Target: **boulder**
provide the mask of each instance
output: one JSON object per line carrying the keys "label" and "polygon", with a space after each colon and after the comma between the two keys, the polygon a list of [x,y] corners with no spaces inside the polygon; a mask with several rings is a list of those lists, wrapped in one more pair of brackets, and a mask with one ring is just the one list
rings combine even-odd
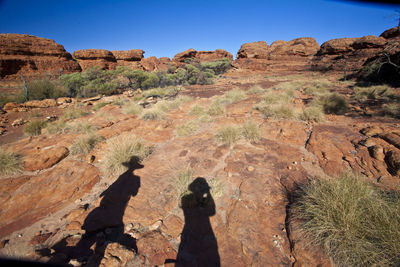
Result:
{"label": "boulder", "polygon": [[268,57],[269,46],[268,45],[265,41],[258,41],[260,42],[247,43],[242,45],[239,50],[237,54],[237,59],[246,58],[263,59],[267,59]]}
{"label": "boulder", "polygon": [[176,63],[185,63],[185,59],[195,58],[197,51],[192,48],[191,48],[187,50],[177,54],[173,57],[172,61]]}
{"label": "boulder", "polygon": [[117,61],[113,53],[107,50],[101,49],[85,49],[83,50],[78,50],[74,52],[72,54],[75,59],[77,59],[83,71],[84,71],[91,67],[95,67],[96,66],[101,68],[102,69],[114,69],[116,66]]}
{"label": "boulder", "polygon": [[34,100],[28,101],[23,104],[26,108],[44,108],[53,107],[57,106],[57,101],[53,99],[46,99],[42,100]]}
{"label": "boulder", "polygon": [[336,55],[342,53],[352,51],[354,50],[352,46],[352,44],[358,39],[356,38],[337,38],[339,39],[334,39],[327,41],[322,44],[320,49],[318,53],[319,55],[330,54]]}
{"label": "boulder", "polygon": [[23,164],[25,169],[29,171],[43,170],[51,167],[58,163],[69,155],[69,151],[66,147],[62,146],[53,146],[49,147],[39,147],[23,150],[18,153],[23,156]]}
{"label": "boulder", "polygon": [[145,51],[138,49],[133,49],[131,50],[113,50],[112,53],[117,61],[117,62],[121,60],[126,61],[140,61],[144,56]]}
{"label": "boulder", "polygon": [[95,167],[89,164],[83,162],[72,160],[65,160],[50,170],[42,172],[36,176],[23,176],[16,178],[9,178],[0,180],[0,186],[3,190],[0,199],[0,208],[2,211],[0,215],[0,237],[5,236],[12,232],[16,231],[34,223],[47,215],[60,209],[80,198],[90,191],[95,184],[99,181],[99,176]]}
{"label": "boulder", "polygon": [[386,39],[382,37],[378,37],[373,35],[369,35],[367,36],[366,36],[359,38],[353,42],[352,47],[354,47],[354,49],[358,49],[375,48],[380,48],[384,46],[387,42],[387,40]]}
{"label": "boulder", "polygon": [[308,56],[316,54],[320,48],[319,44],[318,44],[314,38],[306,37],[302,38],[298,38],[287,42],[281,40],[273,42],[269,49],[269,53],[270,57],[273,56],[279,56],[283,55],[294,56]]}
{"label": "boulder", "polygon": [[387,30],[383,32],[383,33],[379,36],[384,38],[386,39],[395,38],[400,36],[400,27],[394,27],[392,28]]}
{"label": "boulder", "polygon": [[159,59],[153,56],[154,57],[145,58],[140,61],[140,63],[143,69],[147,71],[162,70],[168,70],[168,67],[173,64],[172,63],[170,59],[166,57],[159,58]]}
{"label": "boulder", "polygon": [[167,240],[158,232],[150,232],[141,237],[137,242],[138,253],[146,257],[149,262],[151,266],[159,266],[164,264],[166,260],[176,260],[176,252]]}
{"label": "boulder", "polygon": [[52,40],[25,34],[0,34],[0,78],[10,78],[19,79],[21,74],[28,76],[39,76],[46,73],[56,74],[76,72],[81,70],[80,66],[64,48],[64,47]]}
{"label": "boulder", "polygon": [[218,49],[214,51],[198,51],[196,54],[195,58],[201,62],[215,61],[218,60],[226,58],[230,60],[231,62],[233,59],[233,58],[232,54],[222,49]]}

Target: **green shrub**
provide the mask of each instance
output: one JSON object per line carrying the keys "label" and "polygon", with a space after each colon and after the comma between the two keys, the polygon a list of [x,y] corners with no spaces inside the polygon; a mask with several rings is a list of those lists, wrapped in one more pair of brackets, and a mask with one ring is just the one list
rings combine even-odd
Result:
{"label": "green shrub", "polygon": [[216,137],[219,142],[230,145],[236,142],[240,139],[240,130],[238,127],[232,126],[226,126],[219,129]]}
{"label": "green shrub", "polygon": [[9,93],[0,93],[0,105],[1,107],[10,102],[21,103],[25,102],[26,100],[24,93],[21,91],[19,91],[13,94]]}
{"label": "green shrub", "polygon": [[37,79],[39,80],[34,80],[27,83],[28,90],[29,94],[29,99],[32,100],[39,100],[52,98],[56,98],[60,97],[67,96],[67,91],[60,85],[54,81],[51,81],[47,79]]}
{"label": "green shrub", "polygon": [[324,114],[321,106],[317,105],[311,105],[307,107],[306,107],[300,115],[300,119],[306,121],[312,121],[319,122],[324,121]]}
{"label": "green shrub", "polygon": [[290,209],[290,222],[295,221],[299,223],[301,233],[305,240],[316,246],[321,246],[329,257],[331,257],[337,266],[398,266],[400,262],[400,193],[384,191],[365,181],[357,175],[346,173],[334,178],[315,180],[301,187],[295,196],[294,201]]}
{"label": "green shrub", "polygon": [[143,141],[134,135],[126,135],[126,134],[111,138],[107,142],[104,158],[104,169],[107,175],[120,175],[128,169],[124,164],[130,161],[133,157],[137,157],[140,161],[144,159],[149,155],[151,151],[149,147],[145,145]]}
{"label": "green shrub", "polygon": [[28,135],[29,136],[36,136],[41,134],[41,130],[46,126],[46,121],[40,120],[35,120],[28,122],[23,129],[24,133]]}
{"label": "green shrub", "polygon": [[20,157],[13,153],[0,148],[0,176],[10,176],[21,172],[21,162]]}
{"label": "green shrub", "polygon": [[241,133],[244,138],[249,141],[254,141],[254,142],[258,141],[261,137],[261,130],[257,123],[253,121],[246,121],[241,127]]}
{"label": "green shrub", "polygon": [[177,127],[176,131],[178,136],[187,136],[192,134],[197,130],[199,125],[197,123],[193,121],[189,121],[187,122],[182,124]]}
{"label": "green shrub", "polygon": [[70,149],[72,154],[75,155],[80,154],[85,155],[89,153],[96,145],[97,143],[101,141],[101,137],[95,134],[88,134],[78,138],[72,145]]}
{"label": "green shrub", "polygon": [[230,66],[231,68],[231,63],[229,59],[225,58],[223,59],[222,59],[214,61],[201,63],[201,69],[206,70],[212,70],[213,74],[218,75],[222,74],[229,70]]}
{"label": "green shrub", "polygon": [[348,107],[348,103],[344,97],[336,93],[333,93],[328,95],[320,97],[319,101],[322,106],[325,113],[343,114],[347,111]]}

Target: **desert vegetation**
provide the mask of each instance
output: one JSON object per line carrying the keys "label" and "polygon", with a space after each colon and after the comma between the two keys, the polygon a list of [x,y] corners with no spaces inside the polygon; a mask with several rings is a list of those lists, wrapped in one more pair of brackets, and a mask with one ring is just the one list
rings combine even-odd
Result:
{"label": "desert vegetation", "polygon": [[151,151],[150,147],[145,144],[143,140],[136,136],[132,134],[125,134],[123,135],[117,136],[107,140],[106,147],[104,155],[104,170],[106,174],[111,175],[117,175],[121,174],[129,168],[123,164],[129,162],[131,158],[136,157],[140,160],[144,159],[149,155]]}
{"label": "desert vegetation", "polygon": [[364,178],[352,173],[345,173],[333,178],[322,178],[313,180],[301,187],[294,197],[294,202],[291,208],[291,220],[299,224],[303,237],[314,245],[322,247],[329,257],[331,257],[338,266],[394,266],[400,263],[400,192],[387,191],[380,189],[368,182]]}
{"label": "desert vegetation", "polygon": [[70,149],[71,153],[74,155],[80,154],[85,155],[89,153],[96,145],[96,144],[102,140],[103,139],[99,136],[93,133],[89,133],[79,137],[72,145]]}
{"label": "desert vegetation", "polygon": [[25,125],[23,129],[24,133],[29,136],[36,136],[41,134],[42,130],[46,126],[47,122],[43,120],[32,120]]}
{"label": "desert vegetation", "polygon": [[0,148],[0,176],[8,176],[13,175],[18,173],[22,171],[21,164],[21,160],[19,156],[12,152],[6,150],[2,148]]}

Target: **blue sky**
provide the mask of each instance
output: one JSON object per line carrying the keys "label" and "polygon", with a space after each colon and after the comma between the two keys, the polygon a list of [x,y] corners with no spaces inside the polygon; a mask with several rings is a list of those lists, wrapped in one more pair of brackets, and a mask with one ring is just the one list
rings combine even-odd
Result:
{"label": "blue sky", "polygon": [[189,48],[204,50],[226,49],[235,56],[242,43],[264,40],[269,44],[276,40],[289,40],[300,37],[313,37],[321,44],[329,39],[345,37],[359,37],[367,35],[378,35],[387,29],[397,25],[395,9],[400,9],[400,6],[386,6],[353,2],[318,0],[289,0],[285,1],[237,0],[160,1],[139,1],[117,0],[113,1],[95,0],[0,0],[0,33],[24,33],[52,39],[61,44],[71,53],[76,50],[93,48],[112,50],[144,49],[145,56],[170,57]]}

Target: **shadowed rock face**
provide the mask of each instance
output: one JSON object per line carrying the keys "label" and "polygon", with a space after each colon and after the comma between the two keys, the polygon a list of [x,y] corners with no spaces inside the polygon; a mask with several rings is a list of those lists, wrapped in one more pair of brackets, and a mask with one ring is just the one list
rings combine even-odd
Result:
{"label": "shadowed rock face", "polygon": [[213,51],[197,51],[191,48],[187,50],[182,52],[175,55],[172,60],[175,64],[179,65],[186,62],[184,61],[187,59],[195,59],[201,62],[215,61],[217,60],[226,58],[232,61],[234,59],[233,58],[232,54],[222,49],[218,49]]}
{"label": "shadowed rock face", "polygon": [[102,69],[113,69],[117,66],[116,65],[117,62],[115,57],[110,51],[101,49],[87,49],[83,50],[78,50],[73,53],[73,57],[77,59],[83,71],[91,67],[97,66],[101,68]]}
{"label": "shadowed rock face", "polygon": [[56,73],[54,74],[76,72],[81,70],[79,64],[73,60],[71,55],[66,51],[62,45],[56,43],[52,40],[24,34],[0,34],[0,78],[17,78],[21,73],[28,76],[43,73]]}

